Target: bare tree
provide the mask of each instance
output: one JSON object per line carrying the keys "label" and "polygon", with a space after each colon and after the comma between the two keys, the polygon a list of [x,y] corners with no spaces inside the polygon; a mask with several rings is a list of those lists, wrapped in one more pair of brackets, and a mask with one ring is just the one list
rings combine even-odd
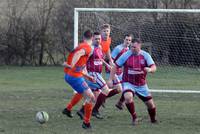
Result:
{"label": "bare tree", "polygon": [[39,24],[40,33],[39,38],[40,47],[39,58],[39,65],[43,65],[44,52],[45,48],[45,44],[46,44],[48,39],[47,38],[46,33],[47,35],[48,28],[50,21],[52,18],[51,14],[55,4],[55,0],[42,0],[42,2],[37,5],[37,13]]}

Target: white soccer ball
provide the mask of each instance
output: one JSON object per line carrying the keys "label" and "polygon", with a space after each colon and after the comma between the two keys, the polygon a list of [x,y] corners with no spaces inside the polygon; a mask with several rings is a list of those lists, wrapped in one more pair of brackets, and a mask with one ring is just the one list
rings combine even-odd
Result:
{"label": "white soccer ball", "polygon": [[40,124],[44,124],[45,123],[49,120],[49,116],[47,112],[43,111],[40,111],[36,113],[36,121],[40,123]]}

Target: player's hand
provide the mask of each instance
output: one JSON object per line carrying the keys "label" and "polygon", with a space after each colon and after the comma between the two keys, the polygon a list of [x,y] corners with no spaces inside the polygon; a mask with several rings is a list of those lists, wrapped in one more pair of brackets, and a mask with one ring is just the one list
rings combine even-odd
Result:
{"label": "player's hand", "polygon": [[113,87],[113,82],[110,78],[107,82],[107,84],[109,88]]}
{"label": "player's hand", "polygon": [[96,83],[96,81],[95,77],[91,76],[88,76],[89,80],[93,82],[94,83]]}
{"label": "player's hand", "polygon": [[70,65],[65,62],[61,65],[67,68],[71,68],[71,65]]}
{"label": "player's hand", "polygon": [[112,62],[114,61],[110,61],[109,63],[112,68],[115,64]]}
{"label": "player's hand", "polygon": [[96,81],[95,77],[85,74],[82,75],[88,80],[94,83],[96,83]]}
{"label": "player's hand", "polygon": [[145,67],[144,70],[148,73],[150,73],[152,71],[151,68],[147,67]]}
{"label": "player's hand", "polygon": [[113,60],[109,61],[109,63],[111,66],[115,65],[113,61],[111,61]]}

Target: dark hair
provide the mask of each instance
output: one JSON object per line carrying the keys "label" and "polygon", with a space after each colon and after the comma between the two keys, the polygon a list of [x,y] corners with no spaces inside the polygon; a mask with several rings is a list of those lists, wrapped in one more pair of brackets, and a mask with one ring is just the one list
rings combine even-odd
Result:
{"label": "dark hair", "polygon": [[140,39],[138,38],[136,38],[132,40],[132,43],[142,43]]}
{"label": "dark hair", "polygon": [[100,32],[94,32],[94,35],[101,35]]}
{"label": "dark hair", "polygon": [[101,29],[109,28],[110,30],[110,24],[103,24],[101,27]]}
{"label": "dark hair", "polygon": [[131,37],[133,41],[133,34],[125,34],[124,38],[129,37]]}
{"label": "dark hair", "polygon": [[84,38],[87,39],[91,39],[93,35],[91,31],[92,30],[86,30],[83,35]]}

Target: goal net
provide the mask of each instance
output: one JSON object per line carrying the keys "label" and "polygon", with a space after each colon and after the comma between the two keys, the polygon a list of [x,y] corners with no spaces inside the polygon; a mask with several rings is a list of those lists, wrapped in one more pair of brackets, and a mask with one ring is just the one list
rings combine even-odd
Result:
{"label": "goal net", "polygon": [[93,31],[98,31],[100,26],[105,23],[109,23],[111,26],[111,33],[112,41],[111,50],[117,45],[123,42],[123,38],[125,34],[129,33],[133,34],[135,38],[140,38],[143,43],[143,49],[149,52],[158,66],[158,69],[156,73],[148,76],[148,81],[150,89],[161,89],[166,91],[171,90],[175,91],[180,90],[187,92],[186,90],[199,92],[200,82],[200,10],[184,9],[131,9],[109,8],[76,8],[74,11],[74,42],[75,46],[81,41],[83,32],[88,29],[90,29]]}

